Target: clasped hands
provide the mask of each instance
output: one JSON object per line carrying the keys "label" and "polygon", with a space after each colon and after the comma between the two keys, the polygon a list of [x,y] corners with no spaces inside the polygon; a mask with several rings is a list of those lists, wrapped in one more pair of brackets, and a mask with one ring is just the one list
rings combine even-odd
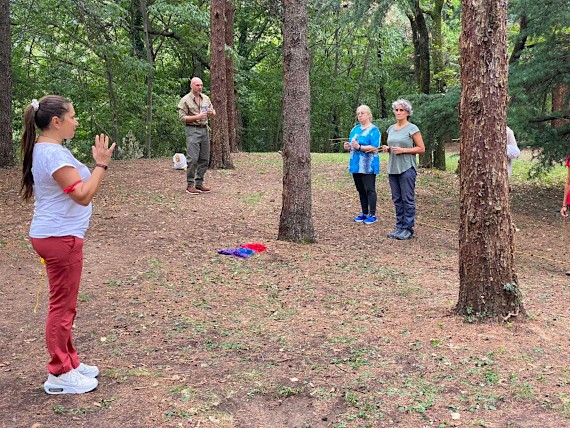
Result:
{"label": "clasped hands", "polygon": [[353,142],[344,142],[344,149],[349,151],[352,147],[353,148],[358,151],[361,151],[365,153],[376,153],[378,152],[378,148],[373,146],[365,146],[361,145],[355,140],[351,141]]}
{"label": "clasped hands", "polygon": [[213,108],[209,107],[206,111],[202,111],[197,117],[197,120],[201,120],[206,119],[210,117],[215,115]]}

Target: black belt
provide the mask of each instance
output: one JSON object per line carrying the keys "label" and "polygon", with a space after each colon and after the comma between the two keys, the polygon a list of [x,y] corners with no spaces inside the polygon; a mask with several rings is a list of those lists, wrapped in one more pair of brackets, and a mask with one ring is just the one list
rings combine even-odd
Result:
{"label": "black belt", "polygon": [[185,126],[195,127],[202,128],[206,128],[207,126],[208,125],[196,124],[188,124]]}

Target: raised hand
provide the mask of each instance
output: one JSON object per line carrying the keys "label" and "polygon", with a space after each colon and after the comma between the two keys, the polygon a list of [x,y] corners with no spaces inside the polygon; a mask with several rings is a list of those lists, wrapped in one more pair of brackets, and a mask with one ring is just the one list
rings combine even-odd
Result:
{"label": "raised hand", "polygon": [[95,135],[95,144],[92,148],[93,157],[96,163],[107,165],[109,164],[112,154],[116,146],[116,143],[113,143],[109,148],[109,138],[106,134]]}

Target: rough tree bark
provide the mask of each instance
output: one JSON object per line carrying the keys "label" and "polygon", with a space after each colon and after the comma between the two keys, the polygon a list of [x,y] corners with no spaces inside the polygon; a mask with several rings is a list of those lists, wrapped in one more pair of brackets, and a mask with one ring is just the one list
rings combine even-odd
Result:
{"label": "rough tree bark", "polygon": [[282,207],[279,229],[278,239],[296,242],[315,242],[315,237],[312,216],[310,137],[310,85],[309,81],[310,61],[307,39],[307,9],[306,0],[283,0],[283,47],[284,81],[283,111],[284,115],[283,178]]}
{"label": "rough tree bark", "polygon": [[507,0],[467,0],[462,3],[461,59],[461,81],[462,87],[460,109],[461,131],[459,265],[460,287],[456,310],[459,314],[476,319],[506,320],[525,313],[514,267],[513,228],[510,211],[505,147],[507,91]]}
{"label": "rough tree bark", "polygon": [[13,155],[12,121],[12,84],[11,61],[11,37],[9,5],[9,0],[0,0],[0,88],[3,88],[0,92],[0,167],[7,167],[12,166],[14,162]]}
{"label": "rough tree bark", "polygon": [[228,131],[228,120],[227,101],[225,37],[226,30],[225,9],[225,0],[212,0],[210,8],[211,28],[210,62],[211,88],[211,97],[216,113],[212,120],[212,134],[210,158],[210,167],[214,168],[229,169],[233,168],[230,151],[230,145]]}

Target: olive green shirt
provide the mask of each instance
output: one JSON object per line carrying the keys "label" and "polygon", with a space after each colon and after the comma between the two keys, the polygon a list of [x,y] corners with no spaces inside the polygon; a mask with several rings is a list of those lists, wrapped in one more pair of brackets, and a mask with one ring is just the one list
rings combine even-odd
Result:
{"label": "olive green shirt", "polygon": [[[180,120],[184,122],[184,116],[194,116],[200,114],[204,109],[213,108],[210,100],[208,96],[202,93],[198,103],[196,102],[194,94],[191,92],[182,97],[178,105],[178,109]],[[208,125],[208,119],[204,119],[202,120],[197,120],[186,124],[191,125],[193,124],[198,125]]]}

